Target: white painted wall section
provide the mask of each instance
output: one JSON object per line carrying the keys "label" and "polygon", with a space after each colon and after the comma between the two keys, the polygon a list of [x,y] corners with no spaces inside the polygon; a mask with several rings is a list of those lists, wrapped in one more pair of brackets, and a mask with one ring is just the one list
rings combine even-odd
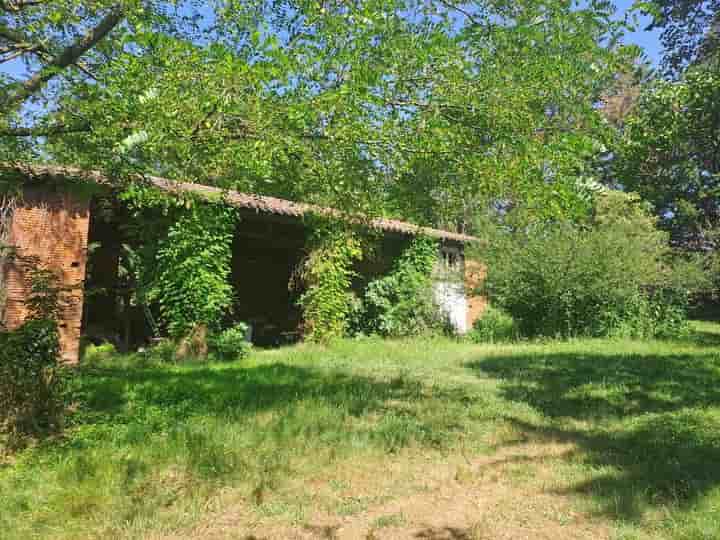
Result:
{"label": "white painted wall section", "polygon": [[463,283],[455,281],[436,281],[434,285],[434,290],[435,300],[441,310],[448,318],[455,331],[459,334],[465,334],[467,331],[467,318],[468,304]]}

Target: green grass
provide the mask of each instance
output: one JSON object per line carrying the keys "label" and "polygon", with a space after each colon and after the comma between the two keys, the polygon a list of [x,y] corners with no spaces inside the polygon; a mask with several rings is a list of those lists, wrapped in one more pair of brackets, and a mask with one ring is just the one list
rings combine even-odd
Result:
{"label": "green grass", "polygon": [[[561,491],[584,509],[611,523],[618,538],[710,539],[720,537],[720,325],[698,322],[693,335],[680,342],[645,342],[590,340],[555,343],[479,346],[442,340],[406,342],[344,341],[328,347],[302,346],[254,353],[239,363],[175,366],[142,361],[138,357],[112,358],[82,370],[77,380],[80,411],[72,416],[64,438],[39,444],[0,464],[0,538],[46,538],[128,537],[185,530],[231,500],[245,502],[259,520],[277,515],[288,523],[302,524],[308,512],[320,502],[335,516],[353,516],[379,500],[375,495],[354,492],[347,478],[325,478],[328,495],[322,500],[287,495],[292,484],[365,462],[379,464],[414,453],[444,457],[491,455],[530,440],[571,443],[573,451],[552,463]],[[513,481],[531,483],[538,463],[519,463]],[[375,528],[401,525],[398,515],[377,517]]]}
{"label": "green grass", "polygon": [[396,527],[401,526],[405,523],[405,519],[402,513],[398,513],[394,514],[389,514],[381,516],[373,522],[373,529],[380,529],[388,527]]}

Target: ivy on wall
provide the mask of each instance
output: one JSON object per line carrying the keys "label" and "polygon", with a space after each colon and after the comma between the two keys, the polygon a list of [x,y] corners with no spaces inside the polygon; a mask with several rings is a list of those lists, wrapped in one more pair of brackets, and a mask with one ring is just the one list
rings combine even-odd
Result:
{"label": "ivy on wall", "polygon": [[341,224],[321,223],[314,230],[310,243],[310,252],[301,264],[299,273],[306,290],[298,300],[304,315],[306,340],[321,342],[346,335],[350,315],[357,300],[351,290],[352,279],[356,275],[353,269],[354,263],[363,258],[362,242],[355,231]]}
{"label": "ivy on wall", "polygon": [[[131,183],[119,195],[119,199],[124,202],[130,212],[130,219],[123,220],[121,227],[122,241],[119,257],[119,289],[126,291],[122,308],[125,317],[129,317],[128,312],[132,305],[142,308],[146,320],[156,337],[160,334],[157,322],[156,284],[159,273],[158,252],[162,239],[167,237],[171,226],[198,201],[183,191],[171,196],[143,183]],[[89,271],[92,271],[92,257],[89,262]]]}
{"label": "ivy on wall", "polygon": [[444,321],[439,309],[435,302],[432,287],[432,278],[438,262],[438,242],[426,237],[415,237],[397,261],[389,274],[373,281],[368,285],[364,299],[364,324],[366,332],[396,337],[420,334],[443,326]]}
{"label": "ivy on wall", "polygon": [[131,211],[132,217],[124,231],[128,243],[123,245],[121,256],[121,269],[134,290],[133,301],[145,308],[146,317],[159,315],[159,321],[173,339],[185,337],[200,325],[211,331],[217,330],[231,309],[234,297],[233,287],[229,280],[231,269],[233,240],[238,217],[237,210],[220,198],[208,200],[185,192],[170,195],[144,184],[131,184],[119,195]]}
{"label": "ivy on wall", "polygon": [[161,318],[171,336],[181,338],[198,325],[204,325],[212,329],[217,328],[233,304],[233,288],[229,280],[231,270],[232,244],[237,218],[237,210],[224,203],[196,203],[187,208],[169,229],[166,238],[161,241],[157,254],[157,277],[152,296],[159,305]]}
{"label": "ivy on wall", "polygon": [[61,286],[58,274],[42,266],[37,258],[25,257],[20,260],[30,278],[31,289],[27,301],[29,311],[27,320],[18,328],[11,331],[0,331],[0,433],[9,434],[9,447],[24,445],[28,437],[50,434],[62,429],[62,418],[68,406],[71,396],[68,391],[70,373],[61,363],[57,318],[63,306],[63,294],[67,289]]}

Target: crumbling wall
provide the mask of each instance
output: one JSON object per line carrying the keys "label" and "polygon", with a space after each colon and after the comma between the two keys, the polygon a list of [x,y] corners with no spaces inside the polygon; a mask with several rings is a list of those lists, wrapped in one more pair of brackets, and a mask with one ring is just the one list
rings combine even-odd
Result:
{"label": "crumbling wall", "polygon": [[14,252],[4,266],[4,279],[6,292],[4,322],[7,329],[14,329],[21,325],[29,315],[26,302],[30,295],[32,283],[32,264],[51,271],[58,277],[60,286],[64,290],[58,323],[59,327],[61,353],[63,360],[69,363],[78,363],[83,303],[83,283],[85,276],[89,214],[89,197],[75,193],[66,187],[55,185],[24,186],[22,196],[16,200],[8,235],[8,243]]}
{"label": "crumbling wall", "polygon": [[14,212],[16,204],[16,197],[9,194],[2,194],[0,197],[0,329],[4,328],[6,318],[7,296],[6,270],[9,259],[12,254],[12,250],[10,244],[10,237]]}
{"label": "crumbling wall", "polygon": [[476,294],[476,290],[482,283],[486,275],[486,268],[482,263],[469,259],[465,259],[465,291],[466,289],[468,307],[467,312],[467,328],[472,330],[475,321],[481,317],[487,306],[487,297]]}

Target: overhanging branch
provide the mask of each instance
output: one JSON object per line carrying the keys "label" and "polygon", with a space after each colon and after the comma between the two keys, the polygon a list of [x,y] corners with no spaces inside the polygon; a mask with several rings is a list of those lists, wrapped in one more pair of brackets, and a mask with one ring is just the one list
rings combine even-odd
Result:
{"label": "overhanging branch", "polygon": [[26,8],[41,5],[47,2],[45,0],[0,0],[0,6],[4,11],[15,12],[19,12]]}
{"label": "overhanging branch", "polygon": [[92,48],[117,26],[124,19],[124,10],[116,5],[98,24],[75,43],[67,47],[56,56],[52,58],[48,64],[23,83],[2,102],[2,107],[7,112],[16,110],[30,97],[41,90],[46,84],[63,70],[77,62],[83,54]]}
{"label": "overhanging branch", "polygon": [[473,25],[478,26],[480,25],[480,21],[471,13],[468,10],[452,1],[440,0],[440,3],[448,9],[453,10],[459,13],[471,22]]}
{"label": "overhanging branch", "polygon": [[90,131],[90,124],[78,124],[76,125],[56,125],[37,127],[0,127],[0,137],[43,137],[59,135],[86,132]]}

